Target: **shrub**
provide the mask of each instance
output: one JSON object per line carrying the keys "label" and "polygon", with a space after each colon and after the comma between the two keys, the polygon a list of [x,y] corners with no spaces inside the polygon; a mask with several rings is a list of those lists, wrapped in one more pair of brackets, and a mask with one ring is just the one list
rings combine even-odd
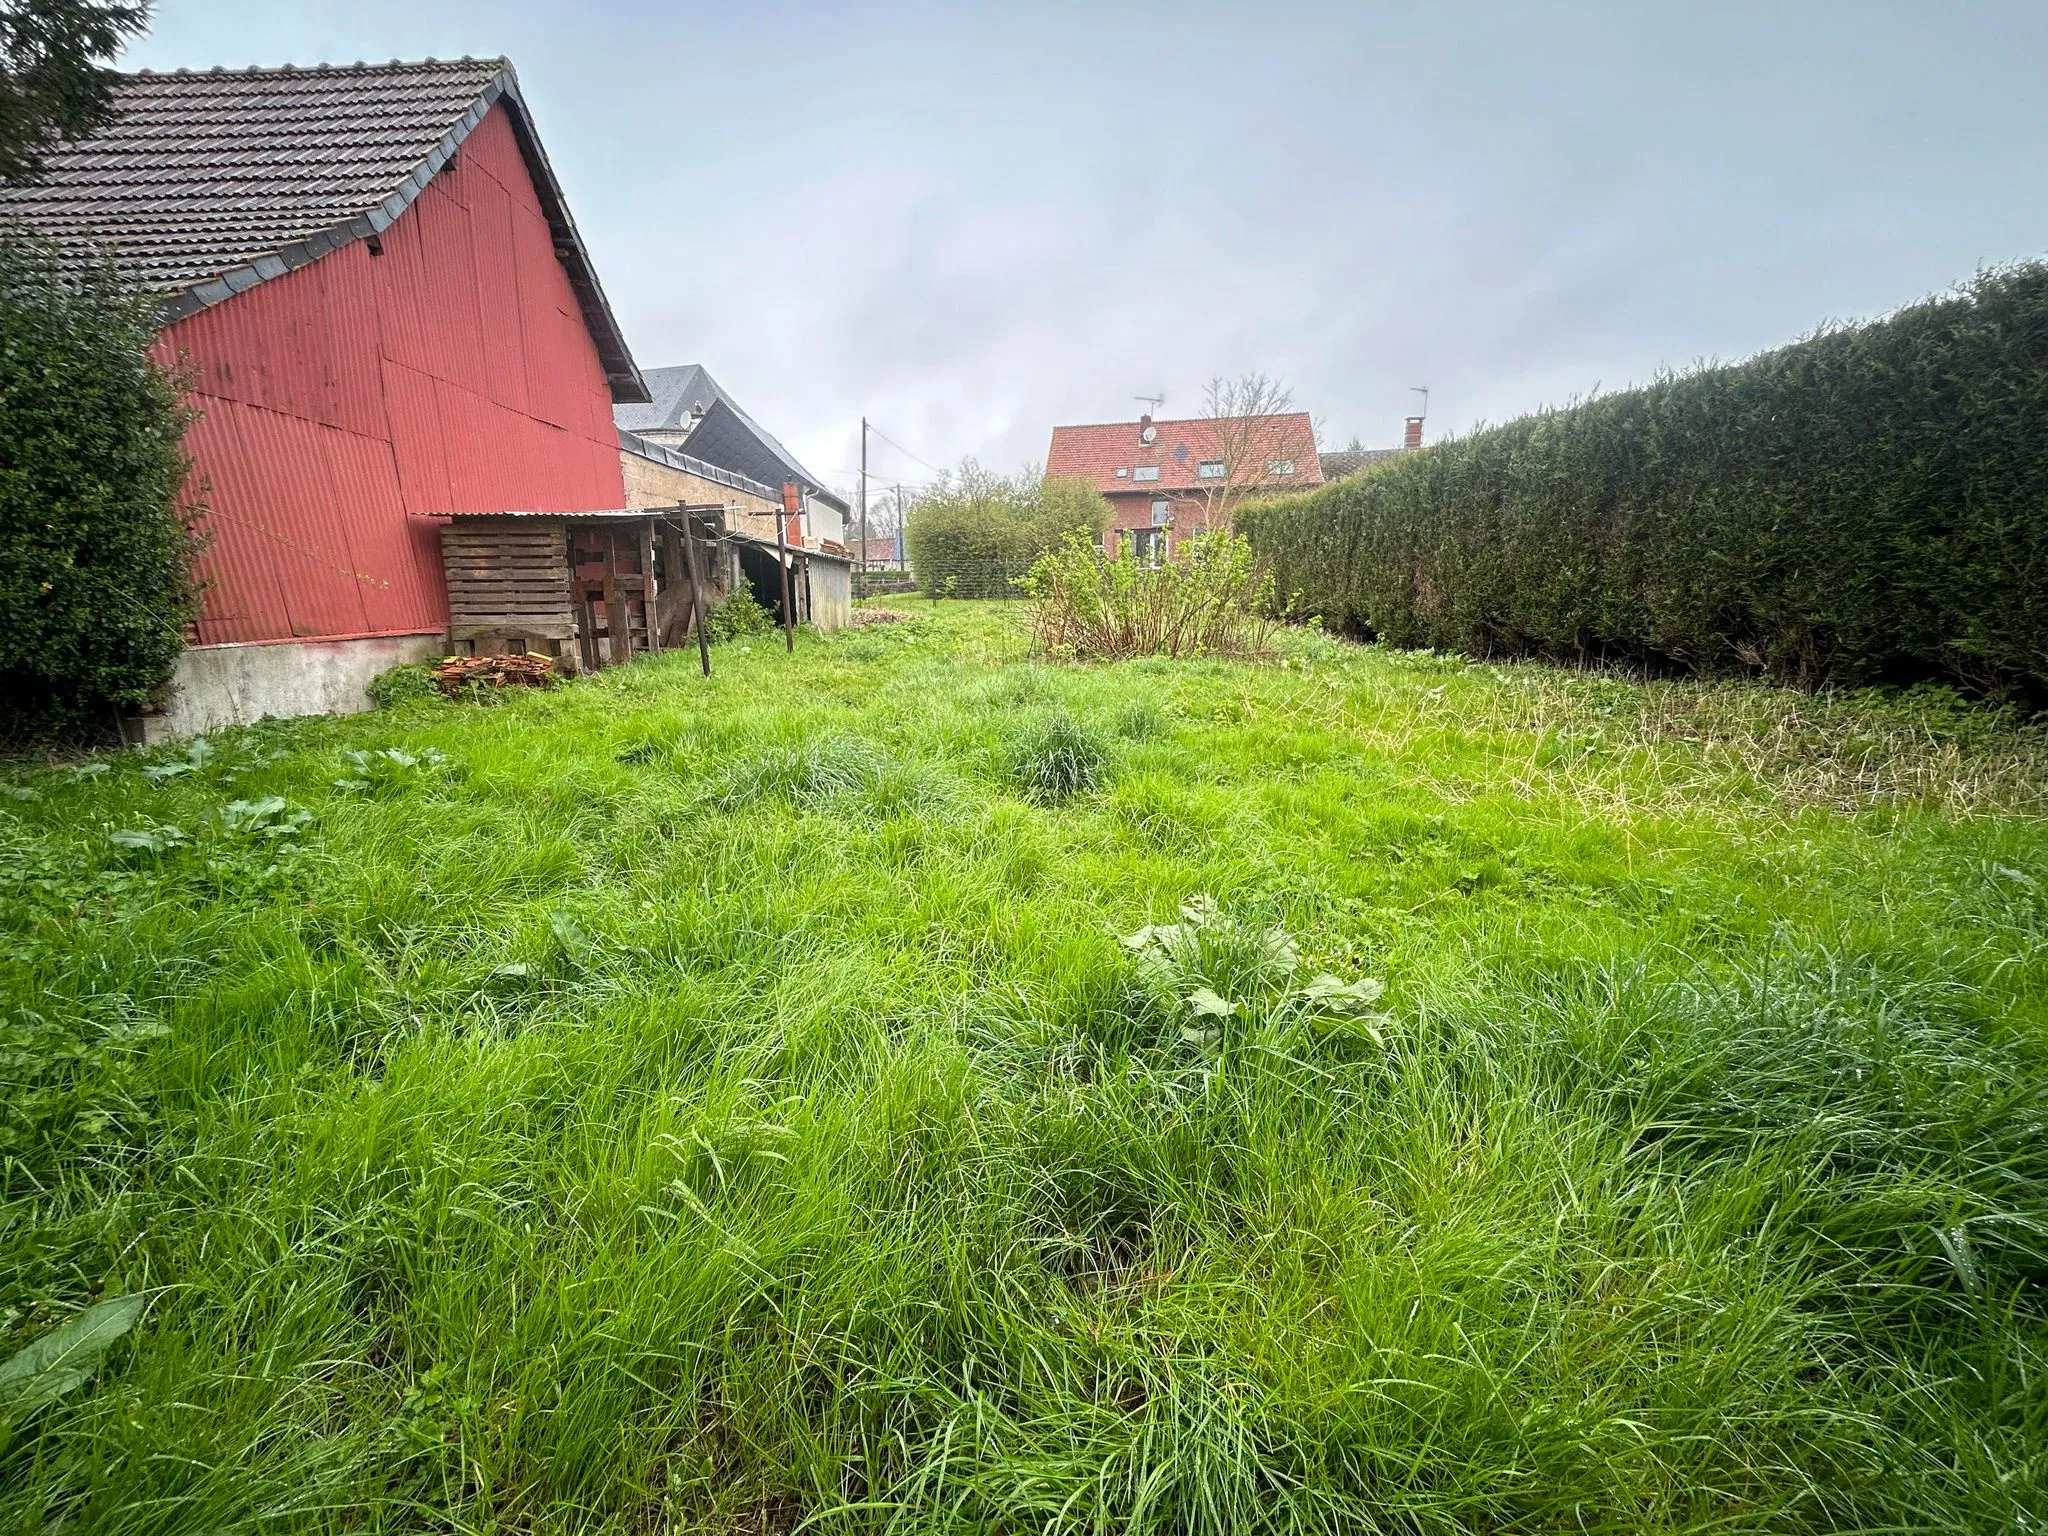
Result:
{"label": "shrub", "polygon": [[1247,509],[1242,524],[1286,591],[1334,623],[1402,645],[1572,658],[1618,658],[1701,671],[1754,671],[1804,683],[1900,682],[1943,677],[1983,690],[2048,695],[2048,371],[2048,263],[1983,273],[1958,291],[1867,325],[1835,328],[1737,365],[1708,367],[1436,445],[1314,494]]}
{"label": "shrub", "polygon": [[930,597],[1007,598],[1038,557],[1078,531],[1100,538],[1112,516],[1107,502],[1086,482],[1041,478],[1028,472],[1013,479],[983,470],[970,459],[911,509],[904,528],[907,552],[920,590]]}
{"label": "shrub", "polygon": [[756,600],[749,589],[742,586],[723,602],[709,609],[704,616],[706,634],[713,643],[720,643],[771,631],[775,626],[773,614]]}
{"label": "shrub", "polygon": [[67,268],[53,246],[0,227],[0,561],[0,713],[15,730],[72,729],[145,704],[168,678],[196,606],[190,571],[191,537],[177,501],[190,464],[180,443],[190,413],[180,404],[178,385],[148,354],[157,336],[157,302],[108,263]]}
{"label": "shrub", "polygon": [[1261,574],[1248,541],[1231,533],[1196,534],[1156,567],[1134,558],[1109,559],[1092,540],[1076,536],[1038,560],[1023,584],[1032,600],[1036,640],[1048,654],[1073,659],[1119,658],[1153,654],[1249,656],[1264,651],[1273,627],[1271,578]]}

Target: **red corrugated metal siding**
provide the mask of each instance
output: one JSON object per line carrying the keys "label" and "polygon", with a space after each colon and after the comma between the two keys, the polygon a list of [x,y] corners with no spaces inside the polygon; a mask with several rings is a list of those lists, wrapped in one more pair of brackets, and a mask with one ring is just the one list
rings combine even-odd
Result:
{"label": "red corrugated metal siding", "polygon": [[452,510],[603,510],[625,502],[607,385],[506,119],[494,109],[467,140],[459,158],[383,236],[381,257],[360,242],[172,326],[156,349],[166,362],[182,357],[194,368],[193,488],[208,504],[201,644],[431,631],[447,623],[436,517]]}
{"label": "red corrugated metal siding", "polygon": [[470,229],[475,248],[474,258],[480,272],[490,263],[494,272],[493,280],[478,284],[486,374],[485,392],[495,401],[524,415],[528,404],[516,261],[512,259],[514,214],[511,196],[495,181],[479,173],[472,184]]}
{"label": "red corrugated metal siding", "polygon": [[353,433],[389,442],[392,422],[386,407],[383,368],[353,366],[362,359],[381,359],[383,351],[377,272],[382,258],[372,258],[365,243],[356,242],[325,257],[308,270],[319,274],[328,298],[328,314],[335,359],[329,381],[334,423]]}
{"label": "red corrugated metal siding", "polygon": [[407,518],[396,472],[394,450],[389,443],[341,431],[322,434],[329,480],[334,492],[335,514],[352,557],[366,631],[387,632],[414,627],[418,613],[434,611],[442,589],[438,530],[429,520]]}
{"label": "red corrugated metal siding", "polygon": [[206,403],[205,414],[189,428],[185,443],[194,460],[196,489],[211,510],[204,523],[208,544],[196,570],[202,584],[201,643],[223,643],[290,636],[276,542],[264,521],[265,511],[260,485],[262,444],[248,441],[244,428],[253,411],[237,402],[215,399]]}

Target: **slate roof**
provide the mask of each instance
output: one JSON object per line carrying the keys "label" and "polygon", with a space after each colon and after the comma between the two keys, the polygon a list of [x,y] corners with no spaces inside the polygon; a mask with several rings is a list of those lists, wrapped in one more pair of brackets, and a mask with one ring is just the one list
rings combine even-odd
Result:
{"label": "slate roof", "polygon": [[701,365],[693,364],[642,370],[651,398],[647,403],[617,405],[614,410],[615,424],[625,431],[678,430],[690,425],[688,413],[693,404],[701,403],[707,407],[727,396]]}
{"label": "slate roof", "polygon": [[[689,455],[741,475],[779,487],[786,480],[795,479],[815,497],[846,513],[848,504],[803,467],[793,454],[735,403],[701,364],[649,369],[644,374],[651,400],[638,405],[614,405],[615,425],[625,433],[689,430],[683,445]],[[692,426],[691,410],[699,402],[708,409]]]}
{"label": "slate roof", "polygon": [[1319,457],[1323,478],[1327,482],[1343,479],[1355,474],[1368,465],[1399,456],[1402,450],[1394,448],[1380,448],[1357,450],[1340,450],[1322,453]]}
{"label": "slate roof", "polygon": [[[1208,418],[1155,421],[1156,439],[1149,445],[1142,441],[1140,421],[1054,427],[1045,473],[1052,477],[1084,479],[1106,494],[1207,490],[1220,482],[1201,479],[1196,471],[1202,459],[1217,457],[1215,423]],[[1303,411],[1261,417],[1260,455],[1268,461],[1292,460],[1296,473],[1287,477],[1264,476],[1260,483],[1273,486],[1315,486],[1323,480],[1310,416]],[[1134,471],[1140,467],[1156,467],[1159,472],[1155,480],[1137,480],[1133,474],[1116,475],[1117,468]]]}
{"label": "slate roof", "polygon": [[64,145],[47,157],[49,172],[39,183],[0,188],[0,217],[16,216],[82,260],[108,247],[166,299],[166,318],[173,321],[313,261],[344,244],[380,233],[403,213],[492,107],[502,102],[617,400],[642,401],[647,394],[534,129],[509,61],[496,59],[145,73],[120,77],[114,89],[115,120],[98,135]]}

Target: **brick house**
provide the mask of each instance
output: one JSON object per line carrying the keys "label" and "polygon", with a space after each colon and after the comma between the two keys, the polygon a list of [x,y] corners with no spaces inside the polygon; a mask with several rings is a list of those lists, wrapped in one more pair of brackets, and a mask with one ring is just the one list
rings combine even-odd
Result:
{"label": "brick house", "polygon": [[1126,548],[1143,557],[1165,554],[1187,537],[1227,518],[1227,508],[1244,497],[1314,487],[1324,482],[1309,414],[1293,412],[1230,423],[1210,419],[1158,420],[1145,416],[1131,422],[1054,427],[1046,465],[1047,477],[1081,479],[1096,488],[1110,504],[1114,516],[1104,547],[1111,556]]}
{"label": "brick house", "polygon": [[362,686],[383,667],[444,648],[450,620],[440,534],[451,515],[484,512],[589,512],[626,506],[613,404],[649,399],[506,60],[468,60],[132,75],[117,80],[114,121],[97,136],[60,147],[41,183],[0,190],[0,216],[17,217],[83,261],[106,249],[162,296],[165,328],[155,354],[191,376],[193,487],[205,504],[202,611],[177,669],[164,735],[283,715],[368,707]]}

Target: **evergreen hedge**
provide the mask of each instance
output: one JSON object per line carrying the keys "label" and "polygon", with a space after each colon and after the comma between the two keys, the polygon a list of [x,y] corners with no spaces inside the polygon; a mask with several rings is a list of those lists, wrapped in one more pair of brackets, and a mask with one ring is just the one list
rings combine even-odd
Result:
{"label": "evergreen hedge", "polygon": [[1986,272],[1953,293],[1863,325],[1838,327],[1736,365],[1710,366],[1433,445],[1316,492],[1245,509],[1238,520],[1302,612],[1394,644],[1572,659],[1610,658],[1699,671],[1746,670],[1813,685],[1945,679],[1988,691],[2048,699],[2048,262]]}
{"label": "evergreen hedge", "polygon": [[167,679],[195,610],[190,534],[177,500],[190,463],[180,443],[188,418],[175,381],[147,355],[159,330],[157,298],[132,285],[111,263],[69,269],[49,244],[0,226],[0,730],[11,738],[109,723],[114,713],[143,706]]}

